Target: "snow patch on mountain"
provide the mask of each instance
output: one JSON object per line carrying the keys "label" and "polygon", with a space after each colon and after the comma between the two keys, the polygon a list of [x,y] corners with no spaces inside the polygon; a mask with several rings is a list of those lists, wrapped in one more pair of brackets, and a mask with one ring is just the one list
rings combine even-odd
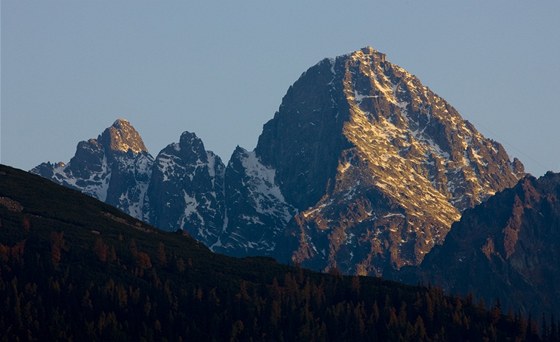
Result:
{"label": "snow patch on mountain", "polygon": [[[241,161],[246,171],[246,173],[250,178],[250,184],[248,184],[255,204],[255,208],[258,213],[265,214],[280,214],[286,222],[291,219],[292,215],[289,210],[281,190],[275,182],[275,170],[262,164],[259,160],[254,151],[247,153]],[[280,205],[271,205],[271,203],[278,204]]]}
{"label": "snow patch on mountain", "polygon": [[132,216],[146,221],[145,212],[146,205],[145,201],[154,162],[153,157],[144,151],[135,155],[123,154],[115,157],[115,161],[116,167],[126,180],[123,182],[127,185],[120,190],[121,194],[118,198],[116,206]]}
{"label": "snow patch on mountain", "polygon": [[[107,197],[107,193],[111,176],[111,171],[108,166],[107,159],[104,155],[101,164],[101,170],[93,170],[88,174],[87,178],[81,178],[75,177],[72,173],[72,165],[70,164],[59,163],[53,166],[52,172],[53,172],[52,180],[63,185],[80,191],[88,195],[103,201],[105,201]],[[34,170],[30,171],[35,173]]]}
{"label": "snow patch on mountain", "polygon": [[278,236],[296,211],[286,200],[276,181],[276,170],[263,164],[255,151],[249,152],[239,146],[234,152],[227,167],[225,176],[226,182],[226,216],[220,237],[211,247],[212,250],[232,255],[271,255],[276,249]]}
{"label": "snow patch on mountain", "polygon": [[156,160],[147,194],[149,205],[149,218],[151,223],[165,230],[173,231],[179,229],[187,231],[195,238],[208,245],[214,244],[222,230],[225,211],[224,196],[224,178],[225,168],[220,158],[210,151],[205,150],[203,143],[193,132],[183,132],[180,138],[180,142],[170,144],[159,153]]}

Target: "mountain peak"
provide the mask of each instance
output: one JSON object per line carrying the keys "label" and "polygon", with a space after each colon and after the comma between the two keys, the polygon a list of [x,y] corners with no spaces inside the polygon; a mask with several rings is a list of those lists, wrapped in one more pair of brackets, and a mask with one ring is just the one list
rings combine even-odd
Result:
{"label": "mountain peak", "polygon": [[385,55],[368,46],[345,55],[321,61],[306,71],[289,89],[273,119],[266,123],[256,148],[257,157],[269,168],[275,170],[275,180],[287,202],[300,211],[285,230],[297,249],[290,259],[306,267],[323,270],[335,267],[345,273],[372,274],[380,275],[388,268],[399,268],[405,265],[418,264],[434,245],[442,243],[453,222],[459,219],[462,211],[477,204],[498,191],[515,184],[522,175],[522,165],[518,162],[512,163],[501,145],[484,137],[447,102],[421,83],[413,74],[387,60]]}
{"label": "mountain peak", "polygon": [[367,46],[363,48],[355,52],[357,52],[359,51],[365,54],[370,54],[368,55],[377,54],[382,54],[377,50],[370,46]]}
{"label": "mountain peak", "polygon": [[135,153],[147,152],[147,150],[140,135],[127,119],[118,118],[112,125],[104,131],[98,139],[105,147],[113,151],[127,152],[130,150]]}
{"label": "mountain peak", "polygon": [[117,119],[111,126],[107,128],[97,138],[79,142],[76,148],[76,153],[67,164],[61,163],[56,164],[44,163],[34,168],[31,172],[50,179],[55,182],[80,191],[117,207],[125,212],[138,218],[143,218],[144,195],[151,175],[153,157],[148,153],[140,135],[126,119]]}
{"label": "mountain peak", "polygon": [[346,56],[350,57],[352,59],[360,59],[365,57],[369,57],[369,59],[377,60],[380,62],[385,62],[386,60],[386,55],[370,46],[366,46],[366,47],[360,49],[353,52]]}
{"label": "mountain peak", "polygon": [[123,124],[130,124],[130,123],[127,119],[123,118],[117,118],[113,124],[113,126],[114,126],[118,127],[116,126]]}
{"label": "mountain peak", "polygon": [[194,132],[185,131],[181,134],[180,139],[180,143],[183,144],[192,144],[194,140],[195,141],[200,140]]}

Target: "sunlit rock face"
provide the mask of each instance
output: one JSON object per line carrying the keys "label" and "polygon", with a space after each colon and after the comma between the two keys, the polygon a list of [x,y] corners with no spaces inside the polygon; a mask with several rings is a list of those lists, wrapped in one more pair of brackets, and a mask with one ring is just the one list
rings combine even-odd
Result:
{"label": "sunlit rock face", "polygon": [[284,257],[310,268],[325,270],[335,267],[346,273],[381,275],[384,269],[418,264],[433,246],[442,242],[452,223],[460,218],[460,212],[480,202],[497,191],[514,185],[524,173],[520,161],[512,162],[501,145],[484,137],[451,106],[404,69],[387,61],[384,55],[369,47],[347,55],[322,61],[305,72],[289,90],[274,118],[265,125],[256,150],[257,155],[264,164],[276,170],[276,181],[288,203],[294,206],[299,212],[286,228],[287,239]]}
{"label": "sunlit rock face", "polygon": [[43,163],[30,171],[60,184],[80,191],[114,206],[131,215],[140,219],[144,219],[144,199],[151,176],[153,162],[153,158],[148,152],[139,134],[129,122],[123,119],[118,119],[114,123],[95,139],[80,142],[77,147],[75,155],[68,164],[60,163]]}

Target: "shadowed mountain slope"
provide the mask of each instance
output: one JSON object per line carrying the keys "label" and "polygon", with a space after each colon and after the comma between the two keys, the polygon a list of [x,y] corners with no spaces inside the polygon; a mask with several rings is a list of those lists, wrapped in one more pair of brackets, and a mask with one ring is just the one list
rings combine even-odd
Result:
{"label": "shadowed mountain slope", "polygon": [[419,267],[406,268],[395,277],[415,284],[419,281],[435,284],[452,293],[461,294],[471,293],[490,302],[499,299],[504,307],[535,315],[548,314],[560,316],[560,175],[550,172],[538,179],[528,175],[513,188],[502,191],[476,207],[465,212],[460,222],[454,224],[443,245],[435,248],[429,253]]}

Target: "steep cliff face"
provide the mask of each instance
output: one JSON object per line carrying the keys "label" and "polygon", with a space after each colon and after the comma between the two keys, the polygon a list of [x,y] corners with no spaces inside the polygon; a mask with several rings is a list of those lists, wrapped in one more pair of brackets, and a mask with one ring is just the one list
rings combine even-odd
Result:
{"label": "steep cliff face", "polygon": [[153,158],[147,151],[139,134],[129,122],[123,119],[118,119],[97,138],[79,142],[75,155],[68,164],[61,163],[43,163],[30,171],[60,184],[78,190],[112,205],[137,218],[144,219],[144,200],[149,181],[151,177]]}
{"label": "steep cliff face", "polygon": [[442,242],[452,223],[459,219],[461,211],[478,203],[501,189],[514,185],[523,174],[523,167],[517,160],[512,163],[501,145],[484,137],[469,123],[463,120],[454,108],[405,70],[387,61],[384,55],[371,48],[365,48],[348,55],[322,61],[310,69],[290,88],[274,118],[266,124],[256,150],[258,158],[277,171],[277,183],[286,199],[300,212],[286,229],[292,241],[286,243],[297,251],[290,258],[305,266],[323,270],[335,267],[344,272],[382,275],[384,268],[399,268],[405,265],[418,264],[434,245]]}
{"label": "steep cliff face", "polygon": [[392,277],[410,282],[422,281],[438,285],[453,293],[471,293],[489,303],[499,299],[504,307],[539,315],[543,313],[560,314],[560,273],[558,267],[560,262],[560,175],[551,172],[538,179],[528,176],[520,181],[513,189],[508,189],[497,194],[475,208],[466,211],[460,221],[454,224],[443,245],[435,247],[426,257],[419,267],[406,268]]}
{"label": "steep cliff face", "polygon": [[226,218],[221,236],[218,242],[211,246],[212,250],[230,255],[242,256],[253,255],[275,255],[278,240],[283,234],[283,229],[295,213],[295,209],[287,203],[276,181],[276,170],[262,164],[255,152],[249,152],[237,146],[228,164],[225,175],[226,191]]}
{"label": "steep cliff face", "polygon": [[215,243],[223,227],[225,207],[224,196],[224,179],[225,167],[220,158],[210,151],[206,151],[202,142],[194,133],[185,132],[181,135],[179,143],[172,143],[162,150],[156,157],[147,194],[147,205],[146,209],[148,221],[159,228],[170,231],[181,229],[185,230],[197,239],[208,245]]}
{"label": "steep cliff face", "polygon": [[346,148],[350,147],[350,143],[342,133],[344,125],[348,118],[348,104],[345,100],[341,85],[334,79],[333,66],[328,63],[319,63],[308,70],[288,90],[274,118],[266,123],[255,150],[256,154],[264,164],[273,167],[277,174],[276,180],[287,200],[300,210],[305,209],[315,204],[333,186],[330,182],[335,176],[340,152]]}

